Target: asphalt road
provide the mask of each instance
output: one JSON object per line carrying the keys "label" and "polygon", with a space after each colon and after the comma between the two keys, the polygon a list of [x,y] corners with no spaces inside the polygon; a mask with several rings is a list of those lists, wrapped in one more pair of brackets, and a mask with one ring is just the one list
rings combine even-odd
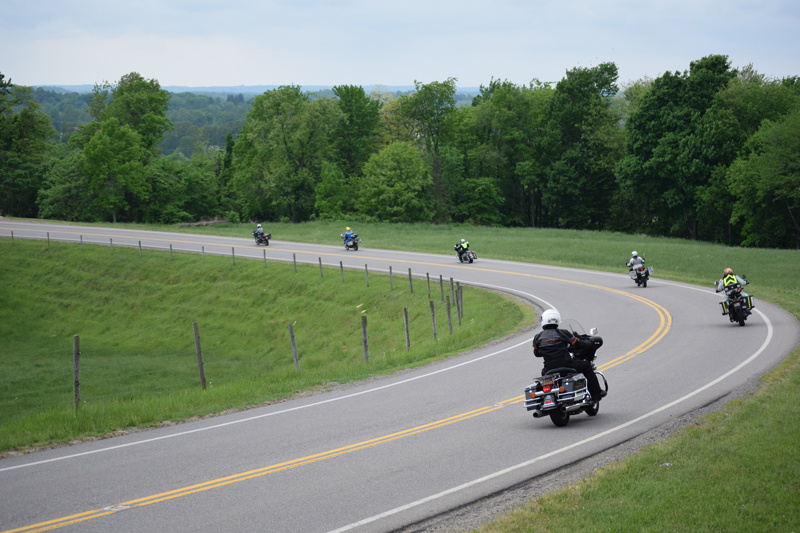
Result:
{"label": "asphalt road", "polygon": [[[566,428],[556,428],[548,418],[534,419],[521,407],[523,390],[542,368],[532,355],[530,333],[411,371],[248,411],[0,460],[0,530],[27,532],[51,530],[90,532],[190,531],[361,532],[391,531],[473,501],[625,441],[717,399],[779,363],[800,341],[800,325],[788,312],[759,300],[757,283],[752,286],[757,308],[743,329],[719,315],[718,296],[712,288],[658,280],[657,273],[645,289],[636,287],[627,275],[482,259],[471,265],[460,265],[455,256],[375,250],[364,235],[361,250],[346,252],[342,247],[271,241],[269,247],[256,247],[251,239],[0,221],[1,236],[55,240],[133,246],[155,249],[214,253],[261,259],[304,262],[338,267],[387,272],[392,265],[396,290],[401,290],[411,267],[416,290],[426,290],[425,275],[443,278],[507,291],[545,308],[556,307],[564,317],[576,319],[586,328],[597,327],[605,342],[596,361],[611,386],[597,416],[574,415]],[[469,301],[465,301],[465,320],[469,320]]]}

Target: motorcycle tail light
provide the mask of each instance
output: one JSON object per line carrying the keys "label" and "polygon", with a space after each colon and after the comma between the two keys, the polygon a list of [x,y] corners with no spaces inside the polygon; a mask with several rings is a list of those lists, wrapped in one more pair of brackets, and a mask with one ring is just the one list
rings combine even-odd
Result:
{"label": "motorcycle tail light", "polygon": [[546,393],[552,392],[551,391],[551,386],[549,385],[545,385],[543,388],[543,392]]}

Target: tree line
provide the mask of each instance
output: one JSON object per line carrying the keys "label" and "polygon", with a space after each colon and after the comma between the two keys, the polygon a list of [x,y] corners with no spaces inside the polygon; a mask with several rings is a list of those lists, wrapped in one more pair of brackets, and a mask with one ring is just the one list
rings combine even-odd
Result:
{"label": "tree line", "polygon": [[[713,55],[691,62],[688,69],[620,84],[615,63],[569,69],[557,84],[534,80],[525,86],[494,78],[466,106],[457,100],[456,79],[415,84],[414,91],[396,94],[377,86],[368,95],[361,86],[339,85],[324,94],[306,93],[298,86],[281,86],[247,102],[165,92],[157,82],[132,72],[113,84],[96,85],[84,104],[91,120],[74,128],[67,142],[59,142],[49,119],[28,89],[3,82],[0,101],[0,207],[4,214],[73,220],[117,220],[172,223],[222,215],[231,220],[300,222],[315,219],[448,223],[606,230],[679,237],[746,246],[800,248],[800,79],[769,79],[751,66],[734,70],[726,56]],[[212,105],[232,120],[205,123],[197,111]],[[177,132],[192,140],[189,156],[172,141],[166,141]]]}

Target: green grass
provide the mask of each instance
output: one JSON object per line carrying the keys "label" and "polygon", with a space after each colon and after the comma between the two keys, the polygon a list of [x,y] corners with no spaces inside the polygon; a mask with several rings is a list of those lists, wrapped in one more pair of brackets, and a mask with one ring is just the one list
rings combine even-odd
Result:
{"label": "green grass", "polygon": [[[228,257],[191,254],[150,252],[140,258],[136,249],[116,247],[111,255],[109,247],[51,242],[50,248],[38,241],[0,238],[0,358],[5,366],[0,382],[0,451],[68,441],[80,437],[209,414],[288,397],[300,391],[363,379],[430,362],[480,345],[533,322],[533,311],[498,293],[464,287],[465,314],[460,327],[453,311],[454,335],[449,335],[445,303],[439,302],[439,286],[432,287],[437,317],[438,341],[433,341],[429,301],[424,281],[417,281],[414,295],[401,283],[391,290],[388,276],[371,273],[369,288],[363,272],[346,271],[343,283],[338,269],[326,269],[322,279],[317,266],[299,265],[297,274],[290,264],[239,259],[234,267]],[[72,335],[80,334],[82,402],[76,417],[73,406]],[[201,391],[191,323],[198,322],[208,390]],[[370,362],[364,362],[361,327],[361,314],[368,317]],[[287,324],[293,323],[301,372],[295,370]],[[409,308],[411,350],[405,350],[403,307]]]}

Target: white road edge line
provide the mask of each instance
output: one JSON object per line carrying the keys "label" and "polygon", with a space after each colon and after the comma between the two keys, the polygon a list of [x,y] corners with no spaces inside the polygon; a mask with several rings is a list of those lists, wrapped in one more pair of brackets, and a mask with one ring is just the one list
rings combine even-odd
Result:
{"label": "white road edge line", "polygon": [[771,341],[773,330],[771,323],[764,313],[756,309],[765,321],[768,328],[767,337],[761,347],[745,361],[708,384],[672,402],[630,421],[583,440],[514,466],[510,467],[436,494],[427,497],[408,504],[339,528],[327,533],[342,533],[373,522],[471,487],[514,471],[531,465],[606,436],[637,423],[674,406],[704,391],[720,382],[750,363],[763,352]]}

